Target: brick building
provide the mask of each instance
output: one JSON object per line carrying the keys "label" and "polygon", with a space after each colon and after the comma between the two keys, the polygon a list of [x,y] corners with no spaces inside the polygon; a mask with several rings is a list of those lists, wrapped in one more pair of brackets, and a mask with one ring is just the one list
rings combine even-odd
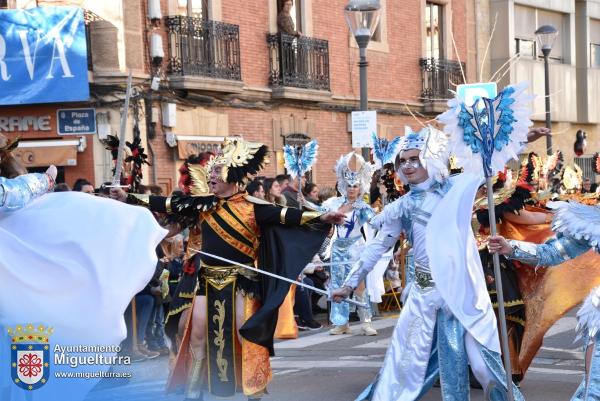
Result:
{"label": "brick building", "polygon": [[[182,0],[160,0],[38,1],[39,5],[75,4],[87,10],[89,16],[90,87],[98,118],[99,135],[117,134],[126,70],[132,69],[137,90],[129,116],[128,137],[133,135],[132,124],[137,124],[153,165],[147,169],[144,181],[161,185],[167,193],[176,187],[178,166],[189,153],[212,148],[225,136],[238,135],[267,144],[272,151],[270,164],[262,174],[271,176],[284,171],[280,150],[285,143],[296,143],[315,138],[320,142],[319,161],[313,173],[313,181],[330,186],[334,183],[333,165],[338,156],[351,150],[350,112],[359,108],[358,47],[346,26],[343,10],[347,0],[295,0],[291,15],[302,36],[296,38],[277,33],[277,16],[282,2],[278,0],[193,0],[190,7]],[[474,2],[466,0],[419,0],[403,1],[381,0],[382,10],[380,24],[368,48],[369,108],[378,111],[378,135],[389,137],[403,133],[405,125],[420,128],[412,113],[425,123],[443,110],[450,90],[463,81],[459,58],[469,82],[477,77]],[[110,178],[111,159],[95,135],[87,140],[90,150],[79,158],[90,156],[96,185]],[[160,87],[152,91],[149,85],[154,77],[160,77]],[[161,41],[164,55],[160,58],[157,50]]]}

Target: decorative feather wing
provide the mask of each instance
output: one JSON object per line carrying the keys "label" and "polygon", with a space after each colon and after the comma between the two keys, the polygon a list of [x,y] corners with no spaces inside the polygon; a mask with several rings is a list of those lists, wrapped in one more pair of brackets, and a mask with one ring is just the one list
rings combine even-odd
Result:
{"label": "decorative feather wing", "polygon": [[424,166],[427,169],[429,176],[440,182],[449,175],[448,166],[448,161],[449,157],[448,152],[448,148],[449,138],[447,134],[431,126],[425,128],[428,132],[426,136],[425,144],[420,156]]}
{"label": "decorative feather wing", "polygon": [[596,249],[600,249],[600,207],[587,205],[575,202],[548,202],[547,206],[555,211],[555,217],[552,224],[552,230],[577,239],[585,239],[590,245]]}
{"label": "decorative feather wing", "polygon": [[211,195],[208,183],[209,179],[210,163],[205,164],[207,165],[191,164],[188,165],[188,169],[191,179],[190,193],[194,196],[207,196]]}
{"label": "decorative feather wing", "polygon": [[296,147],[288,145],[284,145],[284,163],[286,168],[289,172],[293,179],[304,174],[309,171],[316,160],[318,148],[318,144],[316,140],[312,140],[302,146]]}
{"label": "decorative feather wing", "polygon": [[532,123],[529,117],[531,113],[529,104],[533,100],[533,96],[528,95],[524,92],[528,84],[521,84],[504,88],[495,99],[480,98],[471,106],[466,105],[462,99],[456,98],[448,102],[449,110],[438,117],[440,121],[445,124],[445,132],[450,136],[451,150],[456,156],[458,164],[467,172],[478,173],[483,170],[486,177],[492,176],[497,172],[503,170],[508,160],[513,159],[518,159],[518,154],[523,145],[527,140],[527,134]]}
{"label": "decorative feather wing", "polygon": [[399,146],[401,142],[401,137],[397,137],[389,141],[384,138],[378,138],[376,134],[372,132],[372,136],[373,148],[372,153],[375,164],[375,168],[380,169],[384,165],[388,163],[393,163],[395,157],[398,152]]}

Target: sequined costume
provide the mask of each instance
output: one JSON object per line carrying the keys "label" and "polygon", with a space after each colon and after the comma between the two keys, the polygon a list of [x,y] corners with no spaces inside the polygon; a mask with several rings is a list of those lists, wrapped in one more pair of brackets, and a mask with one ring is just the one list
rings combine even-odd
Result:
{"label": "sequined costume", "polygon": [[[509,258],[535,266],[554,266],[575,258],[591,250],[600,253],[600,207],[584,205],[574,202],[551,202],[547,205],[556,211],[552,226],[553,230],[557,233],[556,237],[540,245],[520,241],[508,240],[513,249]],[[600,286],[592,289],[577,315],[579,322],[578,327],[579,333],[584,339],[584,351],[593,353],[590,364],[586,364],[586,374],[580,385],[573,396],[572,401],[584,401],[600,399],[600,350],[597,345],[600,338]],[[598,277],[590,278],[598,285]]]}
{"label": "sequined costume", "polygon": [[[338,288],[342,285],[352,266],[352,262],[358,259],[363,248],[366,242],[362,232],[363,226],[370,234],[371,230],[367,225],[368,222],[375,214],[372,208],[360,199],[353,204],[353,209],[346,213],[346,218],[344,224],[336,227],[332,243],[331,254],[331,261],[334,263],[348,263],[331,266],[331,286],[333,289]],[[330,318],[331,322],[335,325],[340,326],[348,324],[349,312],[349,303],[342,303],[340,304],[332,304]],[[347,202],[346,197],[330,198],[323,206],[329,210],[337,210]],[[358,310],[362,322],[370,322],[372,315],[371,309],[363,310],[362,308]],[[364,294],[358,301],[364,302],[367,298],[367,294]],[[382,279],[383,274],[381,273],[378,278]]]}
{"label": "sequined costume", "polygon": [[0,177],[0,211],[9,211],[19,209],[34,199],[52,190],[54,182],[50,176],[46,174],[33,173],[24,175],[11,179]]}
{"label": "sequined costume", "polygon": [[[429,128],[418,133],[408,133],[401,150],[420,149],[421,166],[428,168],[429,179],[419,184],[411,184],[408,193],[386,207],[372,222],[379,230],[377,236],[367,244],[358,263],[344,285],[353,288],[368,274],[383,253],[392,248],[402,234],[412,246],[414,263],[414,279],[408,279],[406,300],[396,326],[382,367],[375,381],[358,397],[356,401],[410,401],[420,399],[430,388],[438,376],[441,380],[442,396],[444,401],[469,399],[469,385],[468,366],[470,365],[476,377],[489,392],[491,401],[505,400],[506,376],[502,364],[495,316],[486,289],[481,265],[470,226],[471,206],[480,181],[476,176],[467,175],[445,178],[447,171],[433,169],[422,149],[433,134]],[[515,400],[523,400],[521,393],[514,387]]]}
{"label": "sequined costume", "polygon": [[[352,204],[352,208],[347,212],[344,224],[336,226],[331,248],[331,261],[335,264],[331,265],[331,289],[340,288],[346,278],[352,266],[352,262],[358,259],[367,239],[372,235],[372,230],[367,224],[376,213],[365,201],[361,199],[369,187],[373,169],[372,165],[366,162],[361,156],[352,152],[341,157],[336,164],[337,188],[343,196],[328,199],[323,205],[324,210],[336,211],[348,204],[347,191],[347,186],[359,186],[357,198]],[[334,326],[344,326],[348,324],[350,309],[348,303],[334,303],[331,307],[330,320]],[[370,325],[372,314],[371,308],[359,308],[357,312],[363,324]],[[368,289],[354,296],[358,301],[369,304]],[[361,165],[358,171],[353,171],[348,164],[354,155]],[[383,271],[377,271],[370,275],[370,280],[382,280]],[[370,329],[371,334],[376,334],[375,330]]]}

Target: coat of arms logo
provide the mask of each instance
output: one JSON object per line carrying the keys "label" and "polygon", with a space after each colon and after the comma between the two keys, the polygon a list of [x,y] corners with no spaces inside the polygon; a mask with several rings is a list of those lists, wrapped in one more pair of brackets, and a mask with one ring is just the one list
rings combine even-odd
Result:
{"label": "coat of arms logo", "polygon": [[44,385],[49,378],[50,354],[50,346],[48,338],[53,333],[53,329],[42,324],[35,326],[32,324],[27,324],[9,328],[8,333],[11,338],[11,373],[12,381],[18,386],[26,390],[34,390]]}

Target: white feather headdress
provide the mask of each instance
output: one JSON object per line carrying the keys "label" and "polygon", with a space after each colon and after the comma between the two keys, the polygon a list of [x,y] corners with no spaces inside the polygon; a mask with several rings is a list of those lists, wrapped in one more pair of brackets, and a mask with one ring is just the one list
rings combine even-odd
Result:
{"label": "white feather headdress", "polygon": [[[374,166],[370,163],[366,162],[362,156],[353,152],[347,154],[340,157],[336,164],[335,171],[337,177],[338,191],[345,196],[347,192],[346,190],[348,185],[359,185],[361,193],[361,195],[368,191],[370,187],[372,176],[375,170]],[[358,171],[353,171],[348,164],[354,155],[360,166]]]}

